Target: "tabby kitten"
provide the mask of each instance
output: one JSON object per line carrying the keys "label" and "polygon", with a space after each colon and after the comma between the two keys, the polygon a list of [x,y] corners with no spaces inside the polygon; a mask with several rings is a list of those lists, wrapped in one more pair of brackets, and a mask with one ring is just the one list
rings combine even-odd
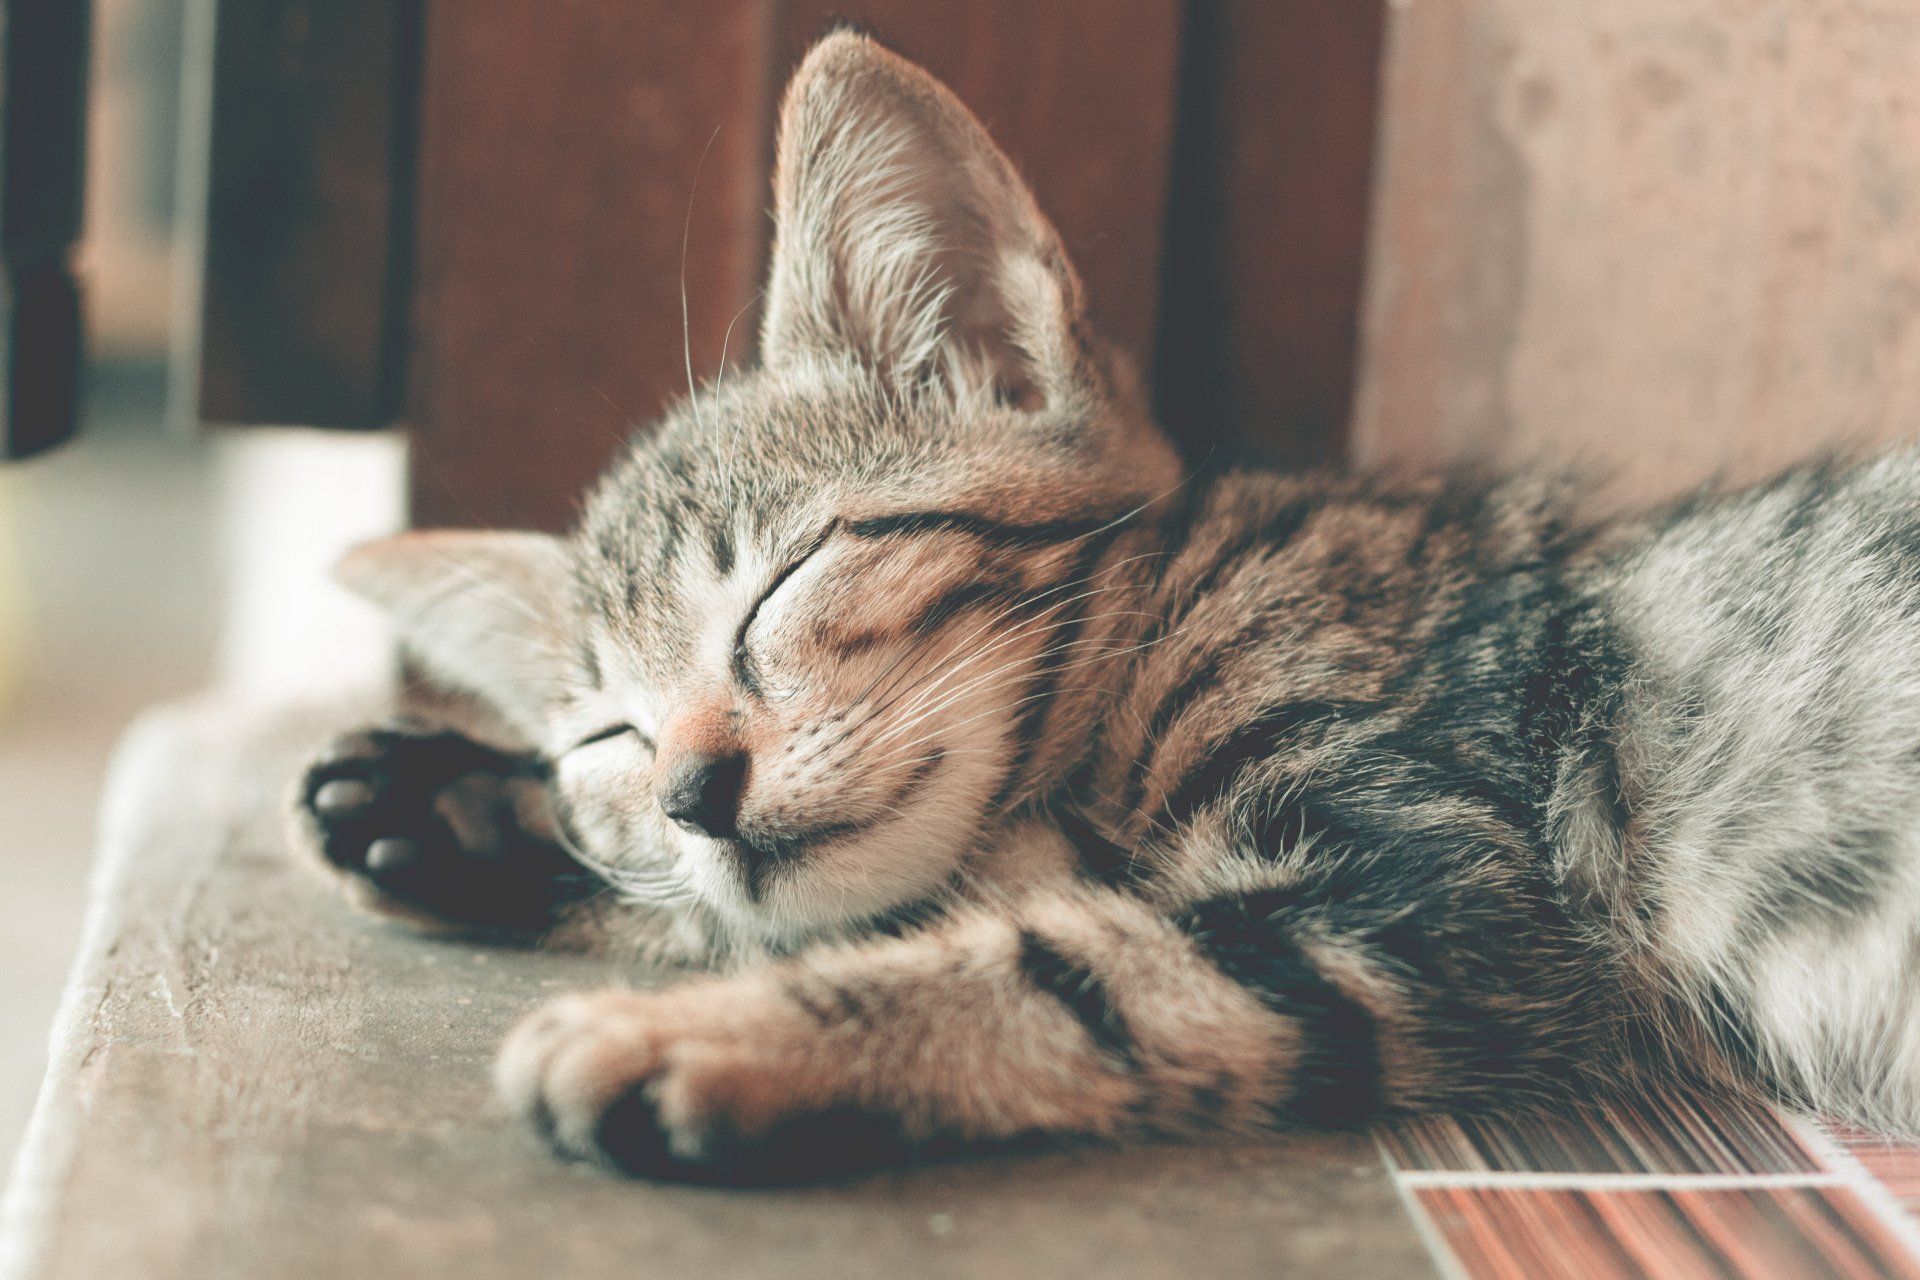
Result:
{"label": "tabby kitten", "polygon": [[612,469],[568,540],[523,533],[410,533],[354,552],[343,577],[391,612],[419,661],[487,701],[518,738],[512,749],[417,725],[352,734],[308,773],[300,805],[309,837],[362,896],[390,909],[476,924],[595,929],[727,970],[652,991],[616,990],[558,998],[514,1031],[498,1060],[498,1088],[563,1150],[654,1176],[761,1181],[1021,1136],[1125,1137],[1362,1124],[1383,1113],[1544,1103],[1685,1076],[1910,1130],[1920,1117],[1920,457],[1816,470],[1596,530],[1538,482],[1376,482],[1225,469],[1186,475],[1123,368],[1087,331],[1076,274],[1012,167],[943,86],[860,35],[835,34],[811,51],[784,99],[762,364],[693,395]]}

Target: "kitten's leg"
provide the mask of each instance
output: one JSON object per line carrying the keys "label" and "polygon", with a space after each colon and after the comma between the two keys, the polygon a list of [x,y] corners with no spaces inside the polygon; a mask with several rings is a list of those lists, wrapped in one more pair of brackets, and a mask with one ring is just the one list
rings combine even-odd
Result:
{"label": "kitten's leg", "polygon": [[619,991],[564,997],[537,1013],[511,1035],[497,1067],[501,1092],[569,1154],[595,1156],[634,1173],[705,1180],[758,1181],[817,1175],[954,1144],[987,1143],[1038,1135],[1102,1138],[1308,1125],[1359,1126],[1382,1112],[1466,1098],[1544,1076],[1526,1034],[1496,1019],[1530,1017],[1542,1001],[1490,970],[1481,981],[1494,1003],[1482,1009],[1470,991],[1439,988],[1501,946],[1498,933],[1449,943],[1450,927],[1410,909],[1331,911],[1297,886],[1204,900],[1167,913],[1120,893],[1071,892],[1037,897],[1009,912],[955,917],[920,934],[823,950],[731,978],[704,980],[654,993]]}
{"label": "kitten's leg", "polygon": [[340,738],[309,767],[298,788],[294,809],[301,833],[327,866],[344,877],[356,899],[375,910],[432,921],[526,930],[552,926],[564,908],[596,892],[600,883],[558,845],[549,804],[547,768],[536,758],[499,751],[456,733],[413,725],[368,728]]}

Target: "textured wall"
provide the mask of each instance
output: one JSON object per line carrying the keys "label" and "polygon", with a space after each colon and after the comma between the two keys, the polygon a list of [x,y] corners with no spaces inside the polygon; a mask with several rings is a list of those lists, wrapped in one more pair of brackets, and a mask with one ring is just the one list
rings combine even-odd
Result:
{"label": "textured wall", "polygon": [[1920,426],[1920,4],[1904,0],[1401,0],[1391,12],[1355,446],[1361,460],[1589,458],[1611,465],[1641,490],[1668,489],[1718,469],[1751,475],[1832,441],[1912,436]]}

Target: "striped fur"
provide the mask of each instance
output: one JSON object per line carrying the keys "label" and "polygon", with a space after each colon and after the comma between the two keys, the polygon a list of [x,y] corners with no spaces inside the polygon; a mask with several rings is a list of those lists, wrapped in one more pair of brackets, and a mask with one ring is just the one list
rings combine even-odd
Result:
{"label": "striped fur", "polygon": [[[562,843],[611,888],[585,909],[556,894],[559,913],[724,971],[664,988],[565,997],[516,1030],[500,1058],[500,1089],[564,1148],[649,1174],[739,1180],[786,1178],[970,1143],[1362,1125],[1385,1113],[1542,1105],[1660,1079],[1764,1090],[1897,1128],[1920,1125],[1920,893],[1920,455],[1821,469],[1631,520],[1583,524],[1566,493],[1538,480],[1398,480],[1179,467],[1120,363],[1087,332],[1073,270],[1008,164],[945,89],[862,37],[840,34],[817,46],[794,82],[783,115],[776,254],[761,365],[693,393],[603,481],[571,539],[414,534],[358,553],[347,578],[395,611],[415,652],[513,722],[531,761],[512,777],[547,779]],[[450,768],[408,773],[393,747],[362,747],[317,767],[303,793],[314,835],[348,878],[417,910],[421,860],[452,869],[472,843],[446,823]],[[741,775],[726,835],[668,820],[663,790],[714,759]],[[551,865],[541,826],[494,815],[487,865]]]}

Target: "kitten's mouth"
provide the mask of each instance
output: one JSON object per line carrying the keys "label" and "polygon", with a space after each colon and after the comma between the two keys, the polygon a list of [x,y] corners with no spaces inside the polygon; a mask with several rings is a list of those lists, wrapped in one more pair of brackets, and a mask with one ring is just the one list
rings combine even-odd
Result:
{"label": "kitten's mouth", "polygon": [[905,806],[927,783],[946,758],[944,749],[934,748],[869,816],[814,826],[796,831],[742,831],[718,842],[738,865],[749,902],[760,903],[769,884],[815,849],[876,829],[902,816]]}
{"label": "kitten's mouth", "polygon": [[752,838],[737,836],[724,842],[734,854],[740,858],[751,874],[755,867],[772,869],[798,860],[808,849],[855,834],[870,824],[854,822],[844,822],[817,827],[796,833],[777,833]]}
{"label": "kitten's mouth", "polygon": [[771,883],[804,858],[808,852],[821,846],[856,834],[878,824],[871,822],[844,822],[812,828],[802,832],[761,835],[751,838],[742,835],[715,841],[737,866],[749,901],[759,904]]}

